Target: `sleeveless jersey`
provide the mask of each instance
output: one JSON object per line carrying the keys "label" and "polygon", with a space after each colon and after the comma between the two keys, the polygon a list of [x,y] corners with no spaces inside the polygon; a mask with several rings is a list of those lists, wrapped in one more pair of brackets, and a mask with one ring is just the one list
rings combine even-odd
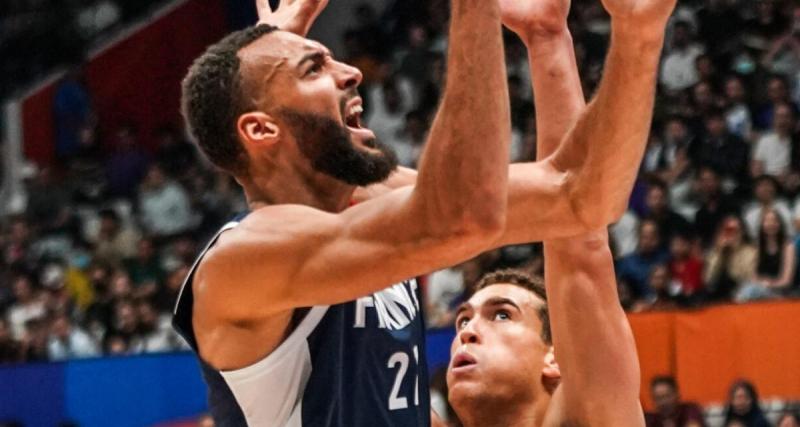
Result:
{"label": "sleeveless jersey", "polygon": [[[421,310],[420,290],[415,279],[411,279],[357,300],[329,306],[316,306],[296,311],[295,315],[303,315],[289,336],[271,353],[263,359],[247,367],[232,371],[217,371],[198,357],[208,389],[209,408],[217,426],[337,427],[430,426],[429,390],[425,351],[424,326]],[[174,313],[173,325],[197,353],[197,344],[192,325],[192,278],[199,262],[221,233],[238,225],[236,220],[225,225],[209,243],[195,262],[180,292]],[[380,268],[374,264],[363,268]]]}

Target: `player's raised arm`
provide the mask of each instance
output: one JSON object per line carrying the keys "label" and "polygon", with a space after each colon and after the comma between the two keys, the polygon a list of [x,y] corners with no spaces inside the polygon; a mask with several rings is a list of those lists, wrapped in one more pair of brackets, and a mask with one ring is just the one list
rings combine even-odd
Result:
{"label": "player's raised arm", "polygon": [[555,356],[561,375],[560,385],[553,397],[551,412],[557,419],[574,422],[578,425],[618,426],[644,426],[644,420],[639,400],[640,378],[639,364],[633,335],[625,314],[619,302],[612,257],[608,246],[607,231],[603,229],[583,236],[550,241],[545,244],[545,280]]}
{"label": "player's raised arm", "polygon": [[[447,83],[440,108],[433,125],[416,186],[400,189],[336,213],[298,205],[269,205],[253,211],[238,227],[223,234],[203,260],[195,280],[195,288],[201,291],[216,292],[202,284],[214,283],[221,300],[237,302],[226,306],[232,318],[243,318],[284,312],[292,308],[343,302],[377,291],[401,280],[458,262],[486,249],[502,233],[506,207],[507,165],[510,122],[499,8],[495,0],[453,0]],[[310,84],[324,84],[328,79],[346,91],[358,84],[361,75],[357,70],[333,60],[321,47],[310,44],[306,57],[322,57]],[[280,126],[272,128],[268,115],[255,114],[250,118],[240,118],[238,131],[248,148],[283,143]],[[378,150],[367,143],[360,149],[372,154]],[[273,44],[292,44],[291,40],[272,39]],[[300,65],[299,77],[302,85],[306,70]],[[275,80],[282,82],[281,71],[275,71]],[[236,283],[230,287],[215,285],[221,282]]]}

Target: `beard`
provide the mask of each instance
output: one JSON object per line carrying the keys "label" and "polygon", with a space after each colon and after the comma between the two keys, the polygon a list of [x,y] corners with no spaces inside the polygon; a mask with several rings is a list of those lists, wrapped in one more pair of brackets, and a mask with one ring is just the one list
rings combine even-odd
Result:
{"label": "beard", "polygon": [[355,146],[346,127],[331,118],[316,114],[284,109],[279,114],[285,121],[298,142],[298,146],[303,155],[310,160],[313,169],[350,185],[365,186],[383,181],[396,169],[398,162],[396,154],[390,147],[375,140],[370,142],[380,153],[367,152]]}

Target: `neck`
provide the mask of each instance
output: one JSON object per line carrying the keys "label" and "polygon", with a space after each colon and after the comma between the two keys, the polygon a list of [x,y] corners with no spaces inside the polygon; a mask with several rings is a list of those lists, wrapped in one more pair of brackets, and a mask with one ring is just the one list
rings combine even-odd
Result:
{"label": "neck", "polygon": [[251,211],[268,205],[291,204],[305,205],[329,212],[341,212],[349,206],[355,187],[319,173],[308,176],[296,175],[284,175],[279,178],[276,174],[242,178],[237,179],[243,188]]}
{"label": "neck", "polygon": [[473,402],[469,405],[469,410],[459,415],[464,427],[537,427],[542,425],[546,411],[549,405],[550,394],[526,403],[514,400],[499,402],[495,401]]}

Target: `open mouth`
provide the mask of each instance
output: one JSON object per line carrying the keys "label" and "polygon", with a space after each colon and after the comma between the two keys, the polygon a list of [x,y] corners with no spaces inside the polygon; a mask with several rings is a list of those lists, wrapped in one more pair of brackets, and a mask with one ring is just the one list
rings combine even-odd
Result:
{"label": "open mouth", "polygon": [[359,104],[348,107],[345,117],[345,124],[349,127],[356,129],[362,129],[361,120],[361,115],[363,112],[363,107]]}
{"label": "open mouth", "polygon": [[468,353],[464,352],[459,352],[454,358],[452,362],[452,368],[455,369],[462,368],[470,366],[475,365],[477,362],[473,356]]}

